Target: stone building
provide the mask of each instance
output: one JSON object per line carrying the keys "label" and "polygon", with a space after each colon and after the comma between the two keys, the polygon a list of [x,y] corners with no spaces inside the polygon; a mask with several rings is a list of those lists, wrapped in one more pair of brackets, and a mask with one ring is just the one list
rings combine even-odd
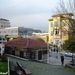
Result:
{"label": "stone building", "polygon": [[6,54],[10,54],[16,56],[17,56],[28,59],[35,60],[43,60],[47,58],[47,44],[43,42],[40,41],[27,38],[19,38],[17,39],[16,39],[9,41],[5,43],[5,52]]}

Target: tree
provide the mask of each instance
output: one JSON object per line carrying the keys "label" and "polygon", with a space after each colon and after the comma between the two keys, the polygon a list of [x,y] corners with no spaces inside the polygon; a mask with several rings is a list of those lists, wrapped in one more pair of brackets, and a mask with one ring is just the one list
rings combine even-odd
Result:
{"label": "tree", "polygon": [[[71,11],[71,14],[68,14],[73,16],[73,18],[68,16],[69,17],[62,17],[65,19],[63,19],[69,27],[68,31],[65,27],[64,25],[64,28],[67,32],[69,36],[69,41],[72,40],[74,41],[75,39],[74,40],[75,36],[75,0],[59,0],[58,5],[54,11],[56,14],[63,14],[70,13]],[[60,26],[60,29],[62,29],[62,26]],[[66,21],[66,19],[67,19],[67,20]],[[61,37],[62,37],[62,36],[61,35]],[[69,42],[68,41],[68,43],[69,43]]]}
{"label": "tree", "polygon": [[75,52],[75,41],[74,41],[70,43],[68,47],[68,51],[69,49],[71,53],[72,51],[72,63],[73,61],[73,52]]}
{"label": "tree", "polygon": [[61,45],[63,49],[67,51],[72,52],[72,63],[73,61],[73,52],[75,52],[75,40],[66,40],[65,43],[64,43]]}
{"label": "tree", "polygon": [[75,41],[71,42],[68,46],[68,50],[72,51],[70,52],[75,52]]}
{"label": "tree", "polygon": [[64,50],[71,52],[75,52],[75,48],[74,50],[75,46],[75,40],[65,40],[65,42],[61,45]]}
{"label": "tree", "polygon": [[36,40],[38,40],[42,42],[46,42],[44,40],[40,38],[36,38]]}
{"label": "tree", "polygon": [[6,40],[9,41],[9,38],[6,37],[10,35],[6,34],[5,37]]}
{"label": "tree", "polygon": [[[64,13],[64,14],[67,14],[67,13],[73,13],[71,14],[73,17],[70,17],[68,16],[68,21],[66,20],[67,19],[67,17],[64,17],[64,20],[69,27],[69,30],[66,30],[65,27],[64,28],[65,30],[67,31],[68,34],[69,36],[69,39],[65,41],[64,43],[62,44],[62,46],[64,50],[68,50],[68,51],[72,52],[72,53],[75,52],[75,0],[59,0],[58,5],[54,11],[56,14],[63,14]],[[70,22],[68,23],[68,22]],[[62,27],[61,27],[62,28]],[[73,57],[73,56],[72,57]]]}
{"label": "tree", "polygon": [[[54,13],[59,14],[61,14],[65,13],[63,14],[69,13],[73,13],[70,15],[73,15],[73,18],[68,17],[68,21],[66,21],[66,17],[64,17],[65,19],[64,20],[68,25],[71,31],[68,31],[66,30],[70,37],[70,39],[71,37],[72,39],[75,34],[75,0],[59,0],[58,5],[54,11],[53,9]],[[69,23],[68,24],[68,22],[69,22]],[[64,26],[64,28],[65,28],[65,27]]]}
{"label": "tree", "polygon": [[74,40],[65,40],[63,44],[61,46],[63,49],[67,51],[68,50],[70,49],[68,48],[69,46],[73,41]]}

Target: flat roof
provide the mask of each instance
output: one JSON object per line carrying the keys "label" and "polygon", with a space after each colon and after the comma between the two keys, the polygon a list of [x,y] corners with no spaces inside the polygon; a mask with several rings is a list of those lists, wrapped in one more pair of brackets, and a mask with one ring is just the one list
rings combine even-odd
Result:
{"label": "flat roof", "polygon": [[73,13],[65,13],[61,14],[57,14],[52,16],[53,17],[65,15],[68,15],[73,16]]}
{"label": "flat roof", "polygon": [[0,20],[9,21],[9,20],[1,18],[0,19]]}

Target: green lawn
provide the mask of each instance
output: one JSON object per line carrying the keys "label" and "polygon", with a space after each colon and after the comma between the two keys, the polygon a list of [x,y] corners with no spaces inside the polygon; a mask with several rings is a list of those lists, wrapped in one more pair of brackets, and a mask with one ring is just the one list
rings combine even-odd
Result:
{"label": "green lawn", "polygon": [[8,62],[0,62],[0,72],[7,72],[8,70]]}

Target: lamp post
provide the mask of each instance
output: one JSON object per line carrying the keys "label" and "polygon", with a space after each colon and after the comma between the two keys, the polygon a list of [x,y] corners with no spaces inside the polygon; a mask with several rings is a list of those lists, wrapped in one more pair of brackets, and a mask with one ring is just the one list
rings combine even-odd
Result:
{"label": "lamp post", "polygon": [[8,75],[10,75],[9,63],[9,56],[8,59]]}
{"label": "lamp post", "polygon": [[1,55],[3,55],[4,51],[4,49],[3,44],[4,46],[3,41],[3,36],[2,38],[2,42],[1,51]]}
{"label": "lamp post", "polygon": [[49,55],[50,55],[49,43],[47,43],[47,63],[49,64],[50,63],[50,59]]}

